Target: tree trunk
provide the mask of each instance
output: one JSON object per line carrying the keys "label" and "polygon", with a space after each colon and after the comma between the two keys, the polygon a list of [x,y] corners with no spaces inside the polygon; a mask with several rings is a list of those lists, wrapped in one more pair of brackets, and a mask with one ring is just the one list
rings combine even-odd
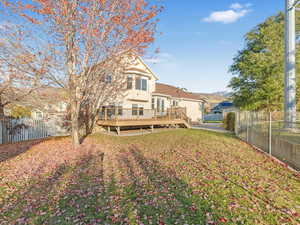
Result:
{"label": "tree trunk", "polygon": [[4,114],[4,105],[2,103],[2,97],[0,94],[0,119],[3,119],[5,115]]}
{"label": "tree trunk", "polygon": [[74,148],[78,148],[80,146],[79,123],[79,112],[77,104],[75,100],[73,98],[71,101],[71,120],[72,136],[72,140],[73,146]]}
{"label": "tree trunk", "polygon": [[4,117],[4,107],[0,102],[0,119],[3,119]]}
{"label": "tree trunk", "polygon": [[69,92],[71,112],[71,121],[72,135],[73,147],[77,149],[80,145],[79,128],[79,119],[80,105],[78,101],[78,93],[77,95],[78,81],[76,75],[76,48],[75,44],[76,38],[76,29],[73,18],[74,18],[76,10],[75,9],[77,6],[76,1],[73,1],[74,4],[69,5],[67,16],[68,15],[66,20],[68,24],[69,28],[68,32],[66,32],[65,37],[66,51],[67,59],[66,64],[68,73],[69,81]]}

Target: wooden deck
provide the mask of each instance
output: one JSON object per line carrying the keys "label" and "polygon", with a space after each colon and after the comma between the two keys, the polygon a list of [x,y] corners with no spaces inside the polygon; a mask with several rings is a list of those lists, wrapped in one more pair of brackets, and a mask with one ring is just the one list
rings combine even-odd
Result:
{"label": "wooden deck", "polygon": [[[111,128],[116,129],[117,133],[120,134],[121,128],[125,129],[126,128],[137,128],[141,127],[142,128],[146,127],[152,129],[152,130],[156,127],[174,126],[179,127],[186,128],[190,128],[189,118],[185,114],[182,110],[168,110],[164,116],[158,116],[157,113],[150,110],[143,110],[143,116],[139,115],[135,118],[129,118],[132,117],[132,109],[122,109],[122,115],[117,115],[117,110],[115,110],[113,116],[109,117],[108,112],[104,112],[104,116],[97,121],[97,125],[107,128],[110,132]],[[123,115],[130,115],[127,117]]]}
{"label": "wooden deck", "polygon": [[190,127],[186,121],[182,119],[168,120],[162,119],[164,120],[156,119],[141,119],[139,120],[98,120],[98,123],[96,123],[100,126],[104,126],[121,127],[141,126],[148,126],[167,125],[181,125],[187,127],[185,128],[190,128]]}

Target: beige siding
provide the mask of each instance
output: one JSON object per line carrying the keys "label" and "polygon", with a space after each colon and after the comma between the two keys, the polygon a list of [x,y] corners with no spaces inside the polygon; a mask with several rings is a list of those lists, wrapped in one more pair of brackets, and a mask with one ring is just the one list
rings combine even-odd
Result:
{"label": "beige siding", "polygon": [[[157,79],[152,73],[139,58],[137,61],[132,65],[130,69],[126,71],[127,76],[132,76],[133,80],[133,86],[131,90],[127,90],[124,94],[124,98],[123,96],[119,101],[120,104],[122,104],[123,108],[132,108],[133,103],[134,104],[138,104],[140,108],[141,107],[144,107],[144,109],[151,109],[151,104],[152,94],[155,90],[155,83]],[[147,89],[146,91],[142,90],[136,90],[135,84],[135,80],[138,78],[147,79]]]}
{"label": "beige siding", "polygon": [[[185,99],[176,98],[166,95],[156,93],[154,94],[157,78],[143,62],[142,60],[138,59],[126,72],[127,76],[132,76],[133,80],[133,86],[131,90],[127,90],[121,98],[116,102],[121,105],[122,105],[124,109],[131,109],[133,104],[137,104],[139,107],[143,107],[146,110],[152,109],[152,97],[155,101],[154,104],[155,108],[158,112],[157,107],[157,99],[164,100],[164,112],[166,113],[169,108],[171,108],[172,104],[174,100],[178,102],[178,107],[186,108],[187,116],[194,122],[198,122],[202,121],[202,111],[200,105],[202,105],[201,101]],[[140,78],[147,79],[147,91],[141,90],[136,90],[135,83],[136,78]]]}
{"label": "beige siding", "polygon": [[202,106],[202,102],[198,101],[186,100],[180,100],[179,103],[179,107],[183,107],[186,108],[187,116],[194,122],[201,122],[202,120],[202,111],[200,107],[200,103]]}

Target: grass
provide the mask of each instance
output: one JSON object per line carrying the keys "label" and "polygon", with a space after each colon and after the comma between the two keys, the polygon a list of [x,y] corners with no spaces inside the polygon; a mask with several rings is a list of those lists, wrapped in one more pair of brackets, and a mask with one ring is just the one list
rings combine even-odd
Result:
{"label": "grass", "polygon": [[222,121],[204,121],[204,123],[213,123],[222,124],[224,122]]}
{"label": "grass", "polygon": [[22,150],[19,156],[15,153],[0,164],[0,224],[166,224],[300,224],[300,179],[298,174],[291,171],[228,134],[222,134],[198,130],[177,130],[135,137],[118,137],[99,135],[92,136],[87,139],[80,150],[72,150],[69,139],[53,140],[32,144],[26,151]]}

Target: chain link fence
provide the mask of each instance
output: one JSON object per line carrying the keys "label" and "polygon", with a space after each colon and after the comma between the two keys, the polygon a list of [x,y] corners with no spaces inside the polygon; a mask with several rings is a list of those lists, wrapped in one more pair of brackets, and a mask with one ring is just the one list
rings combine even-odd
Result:
{"label": "chain link fence", "polygon": [[235,132],[238,137],[250,144],[254,146],[275,157],[281,161],[287,164],[295,169],[300,170],[300,113],[297,114],[297,123],[288,123],[284,122],[284,112],[251,112],[243,111],[236,113],[236,123]]}

